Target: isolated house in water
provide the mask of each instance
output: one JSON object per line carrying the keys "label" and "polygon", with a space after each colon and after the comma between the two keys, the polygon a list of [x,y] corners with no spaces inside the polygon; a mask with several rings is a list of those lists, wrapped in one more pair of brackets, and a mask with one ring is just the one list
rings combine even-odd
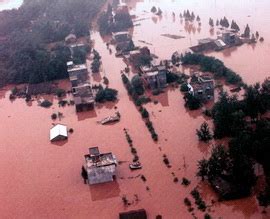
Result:
{"label": "isolated house in water", "polygon": [[141,66],[140,69],[142,77],[144,80],[146,87],[147,87],[153,90],[162,89],[166,87],[167,83],[167,67],[164,65],[156,65],[152,64],[149,66]]}
{"label": "isolated house in water", "polygon": [[199,99],[204,102],[210,100],[214,99],[214,81],[212,78],[205,76],[197,76],[193,75],[190,84],[188,84],[189,92],[191,94]]}
{"label": "isolated house in water", "polygon": [[68,134],[67,127],[63,125],[59,124],[56,125],[52,128],[50,130],[50,141],[55,141],[64,140],[68,138]]}
{"label": "isolated house in water", "polygon": [[94,108],[94,104],[95,100],[91,86],[89,83],[85,83],[87,84],[80,85],[72,88],[72,92],[74,97],[74,101],[77,113],[85,110],[91,110]]}
{"label": "isolated house in water", "polygon": [[90,185],[102,183],[111,182],[115,179],[116,175],[116,167],[117,163],[116,158],[112,153],[107,153],[101,154],[99,151],[98,147],[91,147],[93,148],[89,148],[89,154],[85,155],[85,160],[86,164],[85,164],[88,177],[88,181]]}

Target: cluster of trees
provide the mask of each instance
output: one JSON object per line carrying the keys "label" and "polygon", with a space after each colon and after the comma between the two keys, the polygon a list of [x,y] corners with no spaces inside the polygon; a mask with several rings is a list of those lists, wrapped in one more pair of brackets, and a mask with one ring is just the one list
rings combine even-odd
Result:
{"label": "cluster of trees", "polygon": [[245,155],[238,149],[230,146],[227,150],[224,145],[218,145],[213,147],[210,158],[207,161],[206,159],[200,160],[198,164],[199,168],[197,175],[203,178],[203,181],[206,177],[211,184],[219,193],[221,199],[231,199],[238,198],[250,195],[252,188],[255,184],[256,178],[254,171],[252,159]]}
{"label": "cluster of trees", "polygon": [[100,71],[101,61],[101,57],[99,53],[95,50],[93,50],[93,54],[94,54],[93,60],[91,65],[91,69],[93,73],[98,73]]}
{"label": "cluster of trees", "polygon": [[[240,31],[240,29],[237,23],[233,20],[232,21],[230,26],[228,19],[225,16],[224,18],[220,18],[222,19],[216,21],[216,26],[220,26],[219,25],[225,28],[229,28],[229,27],[234,30],[236,31]],[[214,26],[214,22],[212,18],[210,18],[209,21],[209,25],[213,27]]]}
{"label": "cluster of trees", "polygon": [[213,57],[206,56],[202,54],[188,53],[186,53],[181,59],[182,63],[188,65],[199,65],[202,71],[212,72],[216,78],[225,78],[227,83],[232,84],[236,84],[240,85],[244,82],[242,82],[242,78],[236,73],[230,69],[225,66],[223,62]]}
{"label": "cluster of trees", "polygon": [[86,45],[82,46],[78,46],[73,48],[72,61],[73,59],[74,64],[84,64],[86,61],[87,54],[91,51],[91,49],[89,45]]}
{"label": "cluster of trees", "polygon": [[242,36],[248,38],[250,37],[250,28],[248,24],[247,24],[245,28],[244,33],[243,32]]}
{"label": "cluster of trees", "polygon": [[183,18],[184,16],[185,20],[193,22],[195,19],[196,18],[197,21],[200,21],[199,15],[198,17],[197,15],[197,19],[193,11],[191,12],[188,10],[184,10],[183,14],[183,16],[181,12],[180,14],[180,18]]}
{"label": "cluster of trees", "polygon": [[69,33],[73,33],[79,36],[84,36],[89,34],[90,22],[96,15],[106,0],[80,0],[76,1],[68,0],[54,0],[50,1],[42,0],[38,1],[32,0],[25,0],[22,6],[18,9],[16,9],[0,12],[0,35],[2,38],[0,49],[0,58],[1,68],[0,79],[2,84],[11,83],[37,83],[67,77],[66,68],[66,61],[71,57],[66,47],[60,44],[48,48],[46,44],[57,41],[62,41]]}
{"label": "cluster of trees", "polygon": [[150,51],[147,47],[142,47],[144,48],[140,48],[140,53],[135,54],[131,56],[129,60],[133,65],[134,67],[138,69],[141,66],[150,65],[151,62],[153,58],[152,57]]}
{"label": "cluster of trees", "polygon": [[237,23],[233,20],[232,19],[231,28],[232,29],[238,31],[240,31],[240,29]]}
{"label": "cluster of trees", "polygon": [[98,91],[96,95],[95,101],[101,103],[105,102],[106,101],[115,101],[117,98],[118,91],[114,89],[108,88],[106,86],[105,90],[102,86],[100,86]]}
{"label": "cluster of trees", "polygon": [[133,25],[132,19],[128,11],[124,10],[115,10],[115,12],[113,15],[113,8],[111,4],[108,4],[107,10],[101,13],[98,20],[99,28],[100,33],[103,35],[107,35],[112,33],[113,32],[117,32],[125,30],[134,26]]}
{"label": "cluster of trees", "polygon": [[162,11],[159,7],[158,10],[154,5],[151,9],[151,12],[159,16],[161,16],[163,12]]}
{"label": "cluster of trees", "polygon": [[219,26],[220,25],[225,28],[228,28],[230,25],[228,20],[225,16],[224,18],[221,18],[219,22]]}
{"label": "cluster of trees", "polygon": [[209,25],[212,27],[214,27],[214,20],[211,18],[209,18]]}
{"label": "cluster of trees", "polygon": [[[210,182],[215,188],[217,181],[214,179],[217,179],[224,184],[224,188],[229,185],[230,189],[229,193],[222,192],[222,196],[229,199],[249,195],[251,190],[256,182],[256,178],[254,172],[254,161],[262,164],[266,178],[266,188],[258,197],[261,205],[270,205],[270,165],[268,161],[270,156],[270,152],[269,148],[270,142],[270,120],[264,119],[263,115],[270,110],[270,81],[266,79],[262,85],[258,84],[246,87],[244,97],[241,101],[235,96],[230,96],[226,93],[221,93],[220,98],[214,106],[211,113],[214,125],[214,138],[231,137],[228,150],[221,146],[216,146],[211,153],[211,157],[207,160],[204,159],[199,162],[199,170],[198,175],[203,178],[207,177]],[[204,128],[206,135],[208,131]]]}

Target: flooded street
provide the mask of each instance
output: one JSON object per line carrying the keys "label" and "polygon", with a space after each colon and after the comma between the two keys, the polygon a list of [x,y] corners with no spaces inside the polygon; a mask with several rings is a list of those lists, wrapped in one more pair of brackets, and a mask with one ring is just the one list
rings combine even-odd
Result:
{"label": "flooded street", "polygon": [[[104,75],[109,79],[109,87],[118,90],[118,101],[112,103],[98,104],[93,111],[76,114],[74,106],[58,107],[58,98],[50,96],[39,97],[53,100],[53,107],[46,109],[39,107],[36,100],[29,105],[22,99],[16,99],[13,103],[9,99],[11,85],[0,90],[0,171],[2,176],[0,180],[0,218],[72,218],[117,219],[119,212],[136,209],[145,208],[150,219],[160,214],[166,219],[193,218],[183,203],[185,196],[194,202],[189,193],[197,184],[207,205],[217,198],[210,188],[196,177],[197,161],[209,155],[211,147],[198,142],[196,130],[205,119],[200,110],[189,112],[184,107],[183,97],[178,88],[168,87],[165,92],[151,99],[158,100],[158,104],[149,103],[146,106],[159,138],[158,144],[153,141],[139,113],[123,85],[120,73],[126,66],[121,58],[116,58],[106,47],[106,43],[97,32],[93,32],[91,37],[95,47],[102,57],[102,73],[91,78],[92,84],[100,84]],[[192,45],[197,45],[197,40],[209,36],[208,20],[210,16],[215,19],[225,15],[229,20],[235,19],[241,27],[249,23],[252,30],[257,31],[266,39],[263,43],[258,42],[255,46],[245,45],[232,51],[228,50],[211,54],[223,60],[225,64],[240,74],[246,83],[262,82],[270,73],[270,38],[269,17],[270,5],[268,0],[233,1],[229,0],[219,1],[209,0],[205,1],[195,0],[184,1],[178,0],[135,1],[129,0],[128,4],[137,16],[133,33],[134,45],[146,46],[161,59],[168,59],[175,50],[183,50]],[[88,153],[88,148],[98,146],[101,152],[113,152],[121,163],[117,168],[117,178],[116,182],[92,186],[84,185],[80,173],[84,160],[84,155]],[[269,218],[269,214],[261,214],[262,209],[258,205],[255,195],[241,200],[213,204],[210,214],[215,218]],[[74,129],[74,133],[70,134],[68,140],[62,143],[52,144],[49,140],[49,131],[53,124],[58,122]],[[142,170],[130,171],[128,164],[133,159],[124,133],[123,128],[128,129],[143,166]],[[199,31],[196,23],[194,28],[181,23],[179,13],[187,8],[202,18],[202,27]],[[119,123],[103,126],[96,123],[103,118],[119,111],[122,117]],[[163,9],[163,17],[153,16],[149,11],[153,5]],[[51,121],[51,113],[63,112],[64,117],[59,121]],[[161,36],[161,34],[174,34],[186,37],[176,40]],[[132,203],[128,208],[124,207],[122,201],[123,194]],[[172,167],[168,169],[163,162],[164,153],[168,158]],[[191,184],[187,187],[181,185],[183,176],[190,180]],[[69,81],[61,81],[61,86],[70,90]],[[195,209],[195,215],[199,218],[203,218],[203,213]],[[142,181],[139,174],[144,174],[146,182]],[[180,182],[174,183],[174,174]],[[145,42],[153,44],[147,46]],[[176,14],[174,19],[172,12]]]}

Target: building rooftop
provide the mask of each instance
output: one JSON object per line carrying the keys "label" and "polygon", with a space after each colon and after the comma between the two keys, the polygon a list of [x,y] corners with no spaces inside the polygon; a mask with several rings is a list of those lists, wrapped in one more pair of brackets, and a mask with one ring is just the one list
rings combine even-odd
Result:
{"label": "building rooftop", "polygon": [[203,39],[199,39],[198,42],[200,44],[204,44],[209,43],[215,41],[213,39],[209,38],[205,38]]}
{"label": "building rooftop", "polygon": [[217,46],[220,47],[224,47],[227,45],[224,43],[225,42],[220,39],[219,39],[215,41],[214,41]]}
{"label": "building rooftop", "polygon": [[82,70],[87,70],[87,68],[86,64],[74,65],[69,65],[67,64],[69,68],[68,67],[68,72],[72,72]]}
{"label": "building rooftop", "polygon": [[52,128],[50,130],[50,141],[64,140],[65,139],[68,137],[67,127],[63,125],[59,124],[56,125]]}
{"label": "building rooftop", "polygon": [[90,103],[94,103],[94,96],[90,84],[86,83],[86,84],[81,85],[73,88],[73,93],[75,105],[85,104]]}
{"label": "building rooftop", "polygon": [[89,184],[94,184],[108,182],[113,181],[113,176],[115,175],[116,167],[117,163],[116,158],[112,153],[108,153],[100,154],[99,151],[98,147],[92,147],[94,148],[89,148],[89,154],[85,155],[86,166],[86,170],[88,175]]}

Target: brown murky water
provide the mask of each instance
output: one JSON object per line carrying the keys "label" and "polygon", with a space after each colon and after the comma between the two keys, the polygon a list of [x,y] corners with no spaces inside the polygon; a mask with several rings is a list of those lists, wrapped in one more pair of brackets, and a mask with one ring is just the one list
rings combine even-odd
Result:
{"label": "brown murky water", "polygon": [[[109,78],[111,88],[116,88],[119,92],[119,102],[102,105],[98,105],[94,111],[76,114],[73,106],[62,108],[58,108],[57,99],[50,96],[45,97],[53,101],[54,105],[49,110],[37,106],[37,101],[33,101],[30,106],[20,99],[10,102],[8,98],[10,86],[0,91],[0,131],[1,135],[0,144],[0,170],[2,174],[0,178],[0,218],[71,218],[116,219],[121,211],[143,208],[147,210],[150,219],[159,214],[163,215],[165,219],[192,218],[183,203],[183,199],[188,196],[191,190],[198,184],[203,197],[209,205],[216,197],[208,186],[200,182],[195,175],[196,171],[197,160],[209,155],[210,146],[198,143],[194,130],[205,120],[200,111],[194,112],[188,112],[183,106],[183,99],[178,89],[169,87],[164,94],[153,98],[159,100],[158,105],[150,104],[146,105],[152,121],[160,139],[158,143],[154,143],[142,120],[140,115],[128,96],[120,77],[120,72],[125,66],[122,60],[109,53],[103,40],[95,31],[92,36],[95,42],[95,47],[102,56],[103,66],[103,72],[101,76],[96,76],[92,79],[93,83],[99,83],[103,75]],[[268,1],[226,1],[220,2],[212,0],[202,2],[198,0],[180,1],[147,1],[131,1],[130,5],[139,19],[147,18],[137,22],[141,25],[134,28],[133,37],[136,44],[143,46],[139,39],[154,44],[149,48],[161,58],[168,58],[177,49],[181,50],[196,43],[197,38],[209,37],[208,18],[225,15],[229,18],[233,18],[241,24],[248,22],[252,28],[256,27],[261,32],[265,39],[265,43],[257,44],[254,48],[244,46],[232,52],[230,56],[225,56],[226,52],[213,54],[223,59],[225,63],[241,74],[246,82],[251,83],[262,80],[267,76],[266,71],[270,69],[268,61],[265,65],[259,65],[247,55],[252,54],[264,61],[269,60],[269,42],[270,30],[266,28],[267,12],[270,8]],[[84,185],[80,175],[80,169],[83,162],[83,156],[91,146],[99,146],[102,152],[112,151],[117,157],[119,161],[127,161],[118,166],[116,182],[91,187]],[[217,203],[211,208],[211,215],[215,218],[269,218],[269,215],[261,215],[262,210],[257,204],[256,197],[252,197],[236,201]],[[75,130],[67,141],[60,144],[50,144],[48,135],[53,122],[50,118],[51,113],[61,111],[64,115],[60,122]],[[178,13],[187,8],[191,9],[203,19],[201,33],[196,32],[188,34],[178,18]],[[127,167],[132,157],[123,132],[124,128],[128,128],[144,169],[132,172]],[[121,121],[113,125],[103,126],[96,124],[98,120],[114,113],[116,105],[121,115]],[[149,13],[143,11],[149,11],[153,5],[159,6],[164,12],[163,18],[154,17]],[[185,177],[191,180],[191,185],[186,188],[179,183],[173,183],[172,171],[180,180]],[[184,35],[186,39],[174,40],[159,35],[166,33]],[[173,168],[168,169],[162,161],[162,154],[166,154]],[[121,198],[124,194],[132,204],[127,208],[123,207]],[[144,183],[137,175],[142,174],[148,179]],[[203,219],[203,214],[195,209],[196,216]],[[62,81],[60,86],[69,87],[68,81]],[[251,69],[258,69],[255,78]],[[176,13],[175,22],[172,16],[172,10]],[[134,194],[138,195],[139,201],[136,201]],[[146,190],[147,185],[150,190]]]}

